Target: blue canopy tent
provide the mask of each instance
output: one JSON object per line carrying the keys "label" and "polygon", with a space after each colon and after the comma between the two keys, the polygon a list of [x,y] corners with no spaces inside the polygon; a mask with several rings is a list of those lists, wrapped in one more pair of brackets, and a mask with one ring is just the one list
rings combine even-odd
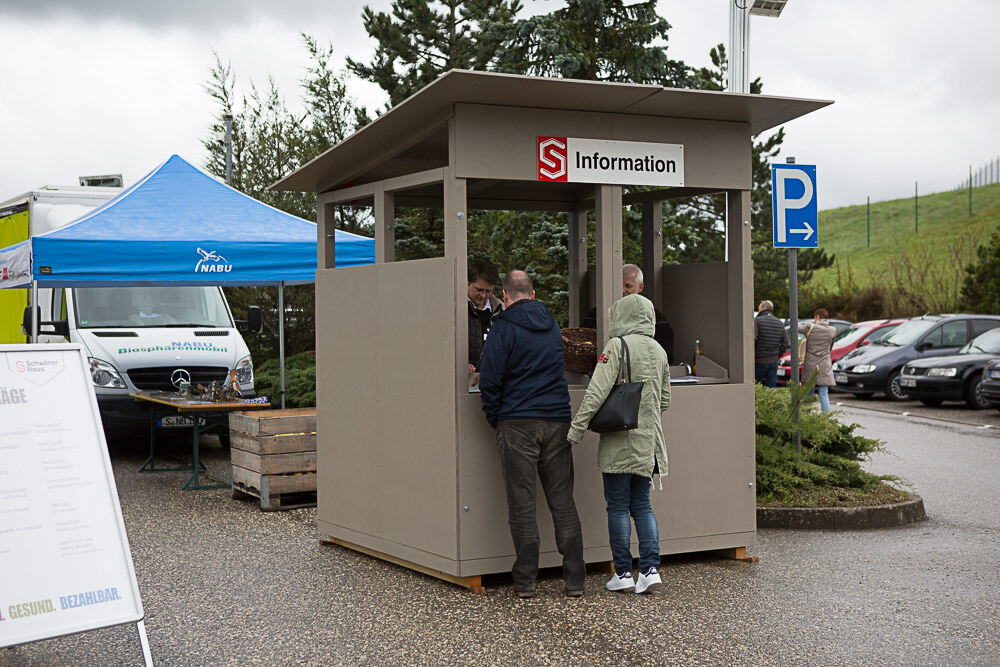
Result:
{"label": "blue canopy tent", "polygon": [[[29,239],[33,287],[149,286],[154,285],[279,285],[282,404],[284,396],[284,341],[283,285],[314,282],[317,265],[317,225],[274,208],[223,184],[175,154],[134,185],[96,209],[62,228]],[[336,230],[336,266],[349,266],[374,263],[374,239]]]}
{"label": "blue canopy tent", "polygon": [[[175,154],[134,185],[90,213],[57,230],[32,237],[32,278],[42,287],[76,286],[179,285],[263,285],[308,283],[315,281],[317,230],[316,224],[270,207],[212,178]],[[336,230],[336,266],[348,266],[374,263],[374,239]]]}

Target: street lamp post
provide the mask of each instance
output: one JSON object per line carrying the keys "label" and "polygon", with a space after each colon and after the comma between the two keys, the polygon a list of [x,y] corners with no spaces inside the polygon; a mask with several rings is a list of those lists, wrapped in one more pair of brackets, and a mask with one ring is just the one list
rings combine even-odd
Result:
{"label": "street lamp post", "polygon": [[729,23],[730,35],[729,62],[727,92],[749,93],[749,24],[749,15],[779,17],[788,0],[730,0],[730,18]]}

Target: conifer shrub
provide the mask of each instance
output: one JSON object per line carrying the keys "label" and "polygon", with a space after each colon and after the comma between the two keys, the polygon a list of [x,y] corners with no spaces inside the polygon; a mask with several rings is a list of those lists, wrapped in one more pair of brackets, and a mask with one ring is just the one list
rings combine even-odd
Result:
{"label": "conifer shrub", "polygon": [[[311,407],[316,406],[316,375],[315,352],[308,351],[286,358],[285,368],[286,400],[286,408]],[[280,380],[280,361],[276,358],[270,358],[254,369],[254,382],[256,395],[268,397],[273,407],[281,407]]]}
{"label": "conifer shrub", "polygon": [[780,504],[804,491],[825,488],[871,491],[888,482],[902,482],[897,476],[871,474],[860,466],[873,452],[886,452],[883,442],[856,434],[859,424],[845,424],[839,421],[836,412],[824,412],[807,408],[816,398],[804,399],[800,416],[801,456],[792,443],[794,402],[811,389],[811,382],[804,387],[787,388],[772,388],[756,385],[756,464],[757,500],[759,505]]}

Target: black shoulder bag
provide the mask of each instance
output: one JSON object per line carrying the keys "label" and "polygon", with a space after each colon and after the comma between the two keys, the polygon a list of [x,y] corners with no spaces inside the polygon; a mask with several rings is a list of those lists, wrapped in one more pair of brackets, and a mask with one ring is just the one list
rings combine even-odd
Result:
{"label": "black shoulder bag", "polygon": [[[592,431],[598,433],[614,432],[631,430],[638,427],[638,419],[643,382],[632,382],[629,350],[623,337],[619,337],[621,344],[621,352],[619,377],[601,406],[591,419],[588,428]],[[627,382],[624,380],[627,372]]]}

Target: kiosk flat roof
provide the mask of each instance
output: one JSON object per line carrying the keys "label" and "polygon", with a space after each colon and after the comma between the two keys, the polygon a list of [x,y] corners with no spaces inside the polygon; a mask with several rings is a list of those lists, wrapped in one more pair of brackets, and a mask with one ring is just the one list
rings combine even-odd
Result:
{"label": "kiosk flat roof", "polygon": [[323,192],[349,184],[366,182],[440,166],[448,162],[447,123],[455,103],[463,103],[557,110],[596,112],[748,123],[752,135],[772,128],[828,105],[833,101],[670,88],[653,85],[550,78],[464,70],[450,70],[363,128],[271,186],[274,190]]}

